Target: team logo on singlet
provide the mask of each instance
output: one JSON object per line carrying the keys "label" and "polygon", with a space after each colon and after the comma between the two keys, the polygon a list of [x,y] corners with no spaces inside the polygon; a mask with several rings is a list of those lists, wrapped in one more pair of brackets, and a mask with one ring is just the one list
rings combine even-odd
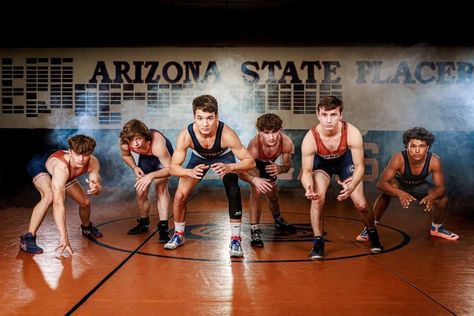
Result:
{"label": "team logo on singlet", "polygon": [[324,155],[318,154],[321,158],[326,159],[334,159],[338,158],[342,156],[343,155],[339,153],[336,153],[332,154]]}

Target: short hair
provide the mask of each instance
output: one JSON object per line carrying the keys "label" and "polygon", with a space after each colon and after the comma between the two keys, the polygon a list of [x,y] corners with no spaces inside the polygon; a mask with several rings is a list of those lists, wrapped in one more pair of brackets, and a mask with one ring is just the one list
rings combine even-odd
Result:
{"label": "short hair", "polygon": [[407,148],[409,142],[411,139],[415,139],[423,141],[430,147],[434,143],[435,139],[434,135],[429,131],[426,129],[422,127],[414,127],[410,129],[409,129],[404,132],[402,137],[403,143]]}
{"label": "short hair", "polygon": [[339,107],[340,109],[340,113],[342,113],[343,109],[343,101],[334,96],[326,96],[321,99],[320,102],[317,107],[317,110],[318,114],[321,108],[328,111],[333,110]]}
{"label": "short hair", "polygon": [[267,130],[276,131],[281,129],[282,125],[282,119],[277,115],[272,113],[269,113],[262,115],[257,119],[256,123],[256,127],[258,131],[262,131]]}
{"label": "short hair", "polygon": [[216,99],[213,96],[209,95],[202,95],[195,98],[194,99],[192,104],[193,108],[193,114],[197,114],[196,113],[197,110],[201,110],[204,112],[217,114],[218,112],[218,103]]}
{"label": "short hair", "polygon": [[67,139],[68,143],[70,150],[71,150],[78,154],[91,155],[93,152],[96,146],[96,140],[91,137],[82,134],[78,134]]}
{"label": "short hair", "polygon": [[152,133],[146,125],[141,121],[136,119],[133,119],[126,122],[120,134],[120,143],[123,144],[128,144],[131,138],[135,137],[136,136],[141,136],[147,141],[151,141],[152,139]]}

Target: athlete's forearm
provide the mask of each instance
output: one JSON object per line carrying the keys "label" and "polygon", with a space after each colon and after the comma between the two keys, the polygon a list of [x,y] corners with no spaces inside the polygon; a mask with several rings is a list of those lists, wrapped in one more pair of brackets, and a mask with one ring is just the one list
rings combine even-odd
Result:
{"label": "athlete's forearm", "polygon": [[149,174],[154,178],[152,179],[157,179],[169,177],[170,175],[170,169],[169,167],[165,167],[163,168],[155,171]]}
{"label": "athlete's forearm", "polygon": [[133,170],[136,166],[137,167],[136,163],[133,157],[131,156],[122,156],[122,160]]}
{"label": "athlete's forearm", "polygon": [[243,160],[237,163],[235,163],[229,164],[231,168],[232,172],[245,172],[254,169],[256,166],[255,160],[254,159],[246,158],[248,159],[243,159]]}
{"label": "athlete's forearm", "polygon": [[191,169],[187,169],[183,167],[180,165],[173,165],[173,163],[170,167],[170,175],[180,177],[184,177],[189,176],[190,172]]}

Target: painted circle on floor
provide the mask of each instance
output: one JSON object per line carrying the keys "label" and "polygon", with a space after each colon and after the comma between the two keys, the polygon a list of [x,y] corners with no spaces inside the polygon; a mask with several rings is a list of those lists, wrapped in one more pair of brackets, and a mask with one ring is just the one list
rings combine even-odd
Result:
{"label": "painted circle on floor", "polygon": [[[277,229],[273,224],[260,224],[262,232],[262,237],[265,247],[261,248],[254,248],[250,246],[250,236],[244,232],[250,230],[249,225],[243,225],[242,243],[245,255],[241,258],[230,258],[226,249],[227,255],[216,257],[211,255],[222,249],[222,236],[229,236],[229,232],[220,224],[206,223],[186,226],[186,243],[175,250],[165,250],[162,244],[156,243],[157,231],[150,231],[146,237],[133,249],[128,249],[115,245],[111,242],[106,242],[104,238],[91,241],[98,245],[113,250],[129,253],[133,255],[142,255],[169,259],[214,262],[275,263],[313,261],[307,256],[312,246],[313,232],[310,223],[292,223],[294,229]],[[330,247],[326,246],[325,257],[317,261],[325,261],[349,259],[374,255],[369,251],[368,246],[358,247],[367,244],[353,241],[347,242],[338,232],[344,229],[344,225],[361,225],[360,219],[336,216],[326,216],[326,222],[336,223],[339,229],[331,229],[331,237],[325,232],[326,245],[331,245]],[[379,255],[397,250],[407,245],[410,241],[409,235],[397,228],[381,224],[377,225],[382,241],[385,234],[397,235],[395,239],[399,239],[396,244],[392,243]],[[289,258],[279,257],[279,253],[284,254],[289,253],[281,249],[286,243],[289,247],[293,247],[294,243],[305,243],[305,250],[295,255],[295,258]],[[344,247],[353,246],[345,251],[337,251],[336,255],[327,250],[333,245],[344,243]],[[129,221],[132,217],[128,217],[99,224],[98,227],[105,227],[121,221]],[[142,250],[146,244],[152,242],[158,245],[157,252]],[[259,256],[258,251],[274,246],[278,249],[266,255]],[[331,226],[326,223],[326,228]],[[189,251],[182,251],[188,248]]]}

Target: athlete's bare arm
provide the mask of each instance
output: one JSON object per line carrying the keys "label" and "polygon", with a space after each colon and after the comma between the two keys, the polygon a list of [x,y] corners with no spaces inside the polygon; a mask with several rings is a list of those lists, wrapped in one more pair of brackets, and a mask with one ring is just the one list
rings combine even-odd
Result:
{"label": "athlete's bare arm", "polygon": [[248,171],[256,167],[256,164],[254,159],[248,150],[242,144],[236,133],[232,129],[225,124],[222,131],[221,146],[223,148],[227,147],[231,149],[234,154],[240,161],[236,163],[227,164],[223,163],[216,163],[210,166],[219,176],[223,176],[228,173],[238,173]]}
{"label": "athlete's bare arm", "polygon": [[347,142],[353,160],[354,168],[352,179],[349,183],[345,182],[337,181],[343,188],[340,192],[337,198],[340,201],[347,199],[352,193],[363,179],[365,171],[364,160],[363,141],[362,136],[359,130],[351,124],[347,123],[348,127],[347,136]]}
{"label": "athlete's bare arm", "polygon": [[442,170],[442,166],[441,161],[438,156],[433,154],[431,158],[429,167],[432,174],[432,180],[435,188],[420,201],[420,204],[425,204],[425,210],[430,211],[432,208],[435,200],[439,199],[445,196],[446,192],[445,185],[445,181],[444,174]]}
{"label": "athlete's bare arm", "polygon": [[303,186],[305,190],[305,195],[308,199],[313,200],[319,199],[320,197],[315,191],[313,177],[312,172],[314,160],[314,156],[317,151],[317,146],[311,131],[310,129],[305,136],[302,142],[301,148],[302,154],[302,172],[301,181]]}
{"label": "athlete's bare arm", "polygon": [[394,197],[398,197],[403,208],[408,208],[411,202],[416,200],[413,196],[406,192],[393,185],[394,180],[397,173],[401,173],[404,165],[404,160],[403,156],[400,152],[396,152],[391,158],[388,164],[385,168],[382,174],[377,183],[377,188],[386,194]]}
{"label": "athlete's bare arm", "polygon": [[56,158],[52,158],[47,164],[48,171],[52,174],[52,179],[51,186],[53,194],[53,216],[60,234],[60,240],[59,247],[61,255],[64,250],[65,250],[71,254],[73,253],[70,244],[68,236],[66,224],[65,201],[65,186],[69,176],[69,171],[68,166],[63,163]]}
{"label": "athlete's bare arm", "polygon": [[100,165],[98,160],[95,156],[91,155],[89,164],[88,175],[88,181],[89,189],[87,190],[87,194],[96,195],[97,195],[102,191],[102,187],[101,178],[99,173],[100,169]]}
{"label": "athlete's bare arm", "polygon": [[171,175],[181,177],[188,177],[196,179],[201,179],[203,176],[203,171],[210,167],[204,164],[200,164],[196,166],[192,169],[187,169],[182,166],[186,158],[186,152],[188,148],[192,148],[192,140],[186,127],[180,133],[178,137],[177,142],[176,148],[171,159],[170,172]]}

